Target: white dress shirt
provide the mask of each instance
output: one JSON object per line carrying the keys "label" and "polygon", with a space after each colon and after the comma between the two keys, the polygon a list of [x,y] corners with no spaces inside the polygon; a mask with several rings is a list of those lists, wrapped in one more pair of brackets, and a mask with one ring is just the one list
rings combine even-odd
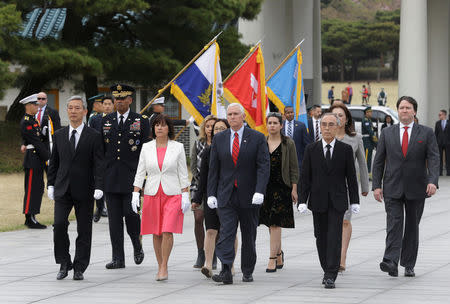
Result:
{"label": "white dress shirt", "polygon": [[[320,119],[316,120],[313,116],[312,118],[314,133],[314,140],[315,140],[317,132],[318,132],[318,138],[320,139],[322,138],[321,134],[320,125]],[[316,121],[318,121],[317,126],[318,126],[316,130]]]}
{"label": "white dress shirt", "polygon": [[[329,143],[330,147],[331,145],[330,152],[330,157],[332,158],[333,153],[334,149],[334,144],[335,146],[336,139],[333,139],[333,141]],[[328,144],[325,140],[322,139],[323,151],[325,158],[326,158],[327,147],[326,147]]]}
{"label": "white dress shirt", "polygon": [[75,148],[77,147],[80,137],[84,127],[84,123],[83,123],[75,129],[70,125],[69,126],[69,142],[72,135],[72,131],[75,130],[76,130],[75,137]]}
{"label": "white dress shirt", "polygon": [[120,116],[122,115],[123,117],[123,122],[124,124],[130,112],[130,109],[128,109],[127,112],[124,113],[124,114],[120,114],[117,110],[116,114],[117,112],[117,118],[119,124],[120,122]]}
{"label": "white dress shirt", "polygon": [[241,147],[241,144],[243,135],[244,127],[245,127],[244,125],[237,131],[235,131],[234,130],[230,128],[230,152],[232,156],[233,147],[233,143],[235,135],[236,132],[238,133],[239,139],[239,147]]}
{"label": "white dress shirt", "polygon": [[292,136],[293,139],[294,135],[294,119],[290,121],[286,120],[285,123],[285,136],[289,136],[288,133],[289,126],[291,128]]}
{"label": "white dress shirt", "polygon": [[411,136],[412,129],[413,127],[414,121],[409,124],[410,125],[405,125],[400,122],[399,124],[400,126],[400,145],[402,144],[404,131],[405,131],[404,127],[407,126],[408,128],[407,133],[408,131],[408,143],[409,143]]}

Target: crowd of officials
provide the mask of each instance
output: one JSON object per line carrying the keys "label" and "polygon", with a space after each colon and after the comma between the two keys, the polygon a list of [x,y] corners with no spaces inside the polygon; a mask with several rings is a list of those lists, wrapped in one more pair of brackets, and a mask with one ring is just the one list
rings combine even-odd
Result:
{"label": "crowd of officials", "polygon": [[[398,276],[398,263],[405,268],[405,276],[413,277],[418,249],[419,224],[425,200],[437,191],[439,171],[439,150],[435,135],[431,129],[414,122],[418,104],[412,97],[404,96],[397,101],[400,124],[385,123],[379,139],[375,136],[370,118],[371,108],[366,109],[362,135],[355,133],[353,118],[344,103],[334,103],[324,114],[319,106],[312,106],[307,124],[296,121],[293,107],[285,106],[283,113],[271,112],[266,117],[268,137],[245,126],[245,111],[240,104],[233,103],[228,106],[226,120],[207,115],[201,125],[198,139],[193,146],[190,162],[192,177],[190,182],[183,144],[175,141],[174,122],[162,111],[150,117],[130,111],[134,89],[126,84],[111,86],[111,97],[93,96],[95,113],[89,118],[89,126],[82,122],[88,111],[86,102],[81,96],[72,96],[67,103],[69,126],[61,128],[59,120],[47,105],[45,93],[34,94],[22,100],[26,113],[22,121],[25,180],[24,212],[28,228],[46,228],[36,220],[44,190],[43,173],[47,171],[47,189],[49,198],[55,201],[54,218],[54,251],[56,263],[61,265],[56,279],[64,279],[73,268],[73,280],[82,280],[90,259],[92,236],[92,222],[98,221],[102,215],[108,215],[112,257],[106,269],[125,268],[124,239],[124,223],[134,249],[134,262],[141,265],[145,256],[142,245],[142,235],[152,234],[154,252],[158,264],[157,281],[166,281],[169,275],[168,264],[174,241],[173,233],[183,233],[184,214],[191,209],[194,213],[198,254],[194,266],[201,269],[201,273],[216,282],[233,284],[235,254],[237,250],[237,227],[241,232],[241,258],[242,282],[252,282],[256,259],[256,235],[258,225],[265,225],[271,234],[266,273],[276,272],[284,267],[284,254],[281,242],[282,229],[295,228],[294,209],[304,214],[308,208],[313,213],[314,233],[325,288],[334,288],[338,272],[346,271],[346,256],[352,232],[351,217],[360,211],[360,195],[368,196],[370,177],[375,200],[385,203],[387,221],[386,249],[379,268],[391,276]],[[69,255],[68,216],[74,207],[77,224],[76,250],[73,258]],[[371,153],[376,143],[377,151],[372,169]],[[214,274],[218,258],[221,263],[221,272]],[[448,130],[446,122],[438,123],[442,130]],[[97,206],[94,213],[94,199]]]}

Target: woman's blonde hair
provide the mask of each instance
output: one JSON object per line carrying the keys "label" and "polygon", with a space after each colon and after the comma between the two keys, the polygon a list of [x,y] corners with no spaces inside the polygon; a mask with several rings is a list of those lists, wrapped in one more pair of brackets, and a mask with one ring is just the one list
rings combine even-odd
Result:
{"label": "woman's blonde hair", "polygon": [[207,122],[213,120],[217,121],[217,117],[213,115],[210,115],[206,116],[200,126],[199,139],[200,140],[206,140],[205,126]]}

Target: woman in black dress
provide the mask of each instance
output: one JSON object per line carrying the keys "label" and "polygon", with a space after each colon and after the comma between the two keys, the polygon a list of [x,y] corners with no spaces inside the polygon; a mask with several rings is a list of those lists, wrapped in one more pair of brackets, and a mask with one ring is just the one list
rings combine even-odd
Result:
{"label": "woman in black dress", "polygon": [[282,125],[282,118],[280,113],[270,113],[267,117],[267,127],[269,135],[267,139],[270,155],[270,178],[268,183],[264,202],[260,210],[260,223],[269,227],[270,239],[270,256],[266,272],[274,272],[278,269],[282,268],[284,264],[284,254],[281,248],[281,228],[294,228],[293,204],[297,204],[297,184],[299,176],[297,155],[294,141],[281,133]]}

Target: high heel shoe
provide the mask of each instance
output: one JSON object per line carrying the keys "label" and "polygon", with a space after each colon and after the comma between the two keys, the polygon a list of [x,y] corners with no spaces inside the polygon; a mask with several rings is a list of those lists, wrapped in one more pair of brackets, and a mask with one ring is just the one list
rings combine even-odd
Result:
{"label": "high heel shoe", "polygon": [[284,265],[284,253],[282,249],[281,251],[278,255],[277,253],[277,257],[281,255],[282,260],[282,264],[277,264],[277,269],[282,269]]}
{"label": "high heel shoe", "polygon": [[276,257],[271,257],[268,259],[275,260],[275,267],[274,269],[266,268],[266,272],[268,273],[272,273],[277,271],[278,266],[277,265],[277,260],[276,262],[277,257],[275,256]]}

